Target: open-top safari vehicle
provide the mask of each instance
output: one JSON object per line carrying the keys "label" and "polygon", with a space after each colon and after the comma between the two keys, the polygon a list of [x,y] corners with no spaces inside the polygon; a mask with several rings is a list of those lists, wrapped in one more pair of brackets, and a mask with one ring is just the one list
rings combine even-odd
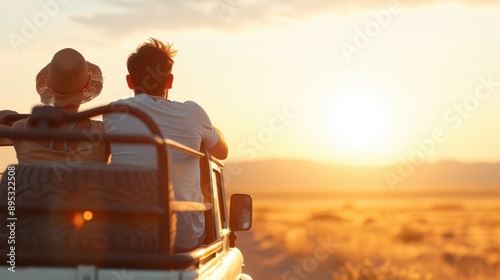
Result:
{"label": "open-top safari vehicle", "polygon": [[[251,229],[252,199],[249,195],[239,194],[232,195],[229,211],[226,199],[223,176],[223,164],[205,152],[196,151],[168,139],[163,139],[160,130],[146,114],[132,107],[123,106],[118,110],[134,115],[143,121],[152,133],[152,136],[79,133],[63,133],[49,129],[60,124],[118,111],[110,106],[105,106],[78,113],[66,113],[53,107],[35,107],[27,122],[36,130],[18,131],[0,130],[0,138],[24,139],[84,140],[155,145],[158,156],[157,169],[143,168],[135,166],[89,163],[76,159],[69,159],[65,162],[47,162],[11,165],[4,172],[0,187],[0,279],[103,280],[174,279],[178,280],[197,279],[252,279],[243,272],[243,255],[235,245],[236,232]],[[205,203],[175,201],[170,179],[171,166],[169,149],[175,149],[199,158],[201,173],[201,187]],[[187,253],[174,253],[176,211],[205,211],[205,240],[203,246]],[[13,114],[6,117],[12,120],[29,116]]]}

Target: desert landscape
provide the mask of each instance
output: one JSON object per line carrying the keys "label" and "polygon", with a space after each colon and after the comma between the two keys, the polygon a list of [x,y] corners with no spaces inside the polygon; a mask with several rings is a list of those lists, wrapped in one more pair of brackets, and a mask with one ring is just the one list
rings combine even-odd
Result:
{"label": "desert landscape", "polygon": [[376,194],[276,194],[254,193],[254,224],[251,232],[239,234],[238,244],[247,260],[245,271],[257,279],[318,279],[352,280],[363,279],[420,279],[425,280],[500,279],[500,193],[471,193],[405,194],[388,192]]}
{"label": "desert landscape", "polygon": [[[3,66],[0,82],[4,92],[0,97],[0,127],[6,129],[13,124],[6,116],[9,110],[29,115],[35,106],[46,104],[80,112],[125,100],[136,103],[134,96],[146,97],[144,106],[165,104],[165,109],[143,110],[163,127],[172,126],[162,136],[189,140],[196,149],[200,142],[217,157],[222,149],[223,177],[226,194],[250,194],[253,198],[253,226],[250,231],[238,232],[237,246],[245,258],[245,272],[257,280],[500,280],[500,132],[500,36],[496,36],[500,22],[500,0],[354,0],[350,1],[166,0],[117,0],[85,1],[42,0],[4,1],[0,5],[5,12],[1,23],[0,60]],[[78,50],[87,62],[87,69],[98,67],[102,73],[84,77],[88,71],[79,71],[83,85],[64,91],[48,78],[57,80],[56,71],[41,75],[52,68],[52,54],[67,48]],[[150,37],[172,47],[161,51],[169,54],[167,59],[137,59],[133,51]],[[7,139],[0,139],[0,175],[17,158]],[[176,118],[174,122],[158,120],[167,115]],[[119,127],[107,122],[105,132]],[[60,80],[69,84],[72,80],[64,75]],[[135,123],[123,127],[135,131]],[[54,113],[51,127],[60,116]],[[90,91],[88,97],[75,98]],[[118,155],[126,158],[128,151]]]}
{"label": "desert landscape", "polygon": [[[500,196],[495,170],[498,164],[476,164],[472,165],[444,162],[419,169],[407,183],[394,190],[390,190],[382,179],[383,168],[340,167],[329,164],[284,161],[227,164],[225,179],[229,195],[236,192],[249,193],[254,197],[252,231],[238,233],[237,245],[243,252],[246,266],[244,271],[256,279],[308,280],[364,280],[401,279],[424,280],[491,280],[500,279]],[[15,162],[15,156],[12,150],[2,148],[0,153],[4,162]],[[445,185],[441,188],[436,187],[437,181]],[[325,187],[325,182],[333,183],[330,188]],[[482,184],[474,185],[477,180],[479,176]],[[447,174],[437,178],[434,174]],[[308,188],[302,187],[309,180]],[[469,177],[468,181],[459,177]]]}

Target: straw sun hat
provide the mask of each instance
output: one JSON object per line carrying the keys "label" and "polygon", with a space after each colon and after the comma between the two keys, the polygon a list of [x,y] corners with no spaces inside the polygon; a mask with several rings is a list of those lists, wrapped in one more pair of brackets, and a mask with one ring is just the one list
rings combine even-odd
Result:
{"label": "straw sun hat", "polygon": [[85,103],[99,95],[103,87],[103,80],[102,73],[99,67],[89,62],[77,51],[71,48],[67,48],[59,51],[54,55],[50,63],[39,72],[36,77],[36,88],[41,98],[42,103],[48,105],[60,106],[77,105]]}

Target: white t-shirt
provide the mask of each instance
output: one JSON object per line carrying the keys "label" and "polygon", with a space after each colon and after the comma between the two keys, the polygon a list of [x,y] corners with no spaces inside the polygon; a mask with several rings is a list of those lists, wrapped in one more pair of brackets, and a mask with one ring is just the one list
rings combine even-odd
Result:
{"label": "white t-shirt", "polygon": [[[116,101],[110,104],[117,106],[124,104],[136,107],[150,116],[160,128],[164,137],[176,141],[193,149],[199,151],[202,140],[207,148],[211,148],[218,142],[219,138],[208,116],[201,106],[192,101],[188,101],[183,103],[164,99],[153,100],[149,95],[143,93],[130,98]],[[172,183],[176,201],[188,201],[203,202],[200,184],[199,158],[171,149],[172,173]],[[156,147],[151,145],[125,144],[111,144],[112,164],[126,164],[142,166],[157,167]],[[182,248],[192,248],[199,245],[199,240],[204,230],[204,212],[178,212],[177,217],[177,232],[175,246]],[[119,133],[151,135],[146,126],[134,116],[126,114],[115,113],[104,115],[103,119],[106,133]]]}

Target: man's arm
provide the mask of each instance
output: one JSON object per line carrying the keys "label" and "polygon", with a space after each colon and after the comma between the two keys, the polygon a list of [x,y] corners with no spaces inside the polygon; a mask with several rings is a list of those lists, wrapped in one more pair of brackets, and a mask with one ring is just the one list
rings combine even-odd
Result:
{"label": "man's arm", "polygon": [[12,126],[13,122],[9,122],[4,120],[4,117],[9,114],[17,114],[18,112],[10,110],[0,110],[0,124],[3,125],[2,128],[7,128],[7,126]]}
{"label": "man's arm", "polygon": [[218,129],[214,127],[214,128],[218,135],[219,140],[218,141],[213,147],[209,149],[210,154],[216,158],[219,159],[223,160],[227,158],[228,154],[228,147],[224,138],[222,134]]}

